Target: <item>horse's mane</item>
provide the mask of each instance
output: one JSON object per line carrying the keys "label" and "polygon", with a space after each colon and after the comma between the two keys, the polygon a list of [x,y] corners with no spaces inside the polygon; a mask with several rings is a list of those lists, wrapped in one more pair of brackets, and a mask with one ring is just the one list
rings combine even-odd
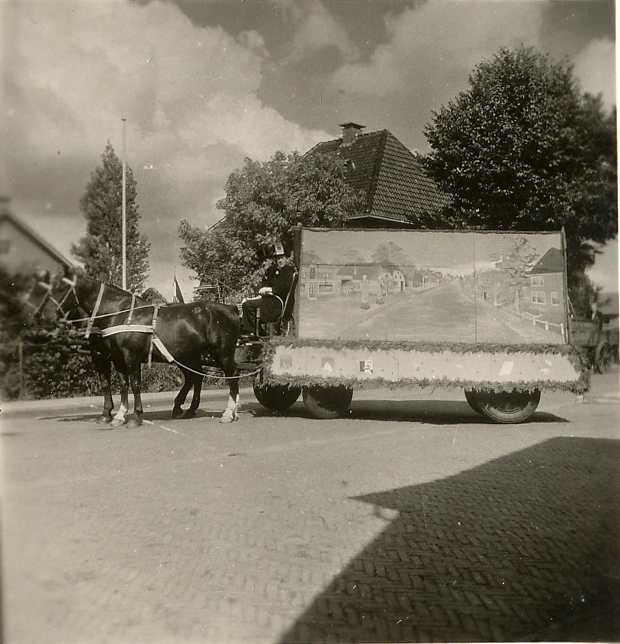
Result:
{"label": "horse's mane", "polygon": [[73,277],[81,278],[96,283],[99,288],[101,284],[104,284],[107,292],[111,292],[116,295],[121,295],[128,298],[135,297],[136,302],[150,306],[154,304],[147,299],[140,296],[132,294],[132,293],[108,282],[95,278],[77,273]]}

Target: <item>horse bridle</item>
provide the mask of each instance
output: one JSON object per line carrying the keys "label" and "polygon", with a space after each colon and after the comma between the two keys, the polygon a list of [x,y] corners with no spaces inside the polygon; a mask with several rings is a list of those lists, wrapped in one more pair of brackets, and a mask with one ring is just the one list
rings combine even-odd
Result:
{"label": "horse bridle", "polygon": [[48,295],[49,299],[56,307],[56,313],[60,312],[63,320],[67,320],[70,310],[65,311],[63,306],[72,292],[75,298],[76,307],[79,308],[80,306],[79,300],[76,289],[77,279],[75,275],[72,280],[71,280],[63,276],[62,281],[71,286],[60,300],[56,300],[53,296],[51,286]]}
{"label": "horse bridle", "polygon": [[30,306],[34,309],[34,316],[37,317],[43,309],[48,300],[51,298],[52,285],[49,283],[41,281],[37,281],[38,285],[46,289],[46,292],[38,306],[34,304],[30,301],[32,294],[33,288],[26,299],[25,303]]}

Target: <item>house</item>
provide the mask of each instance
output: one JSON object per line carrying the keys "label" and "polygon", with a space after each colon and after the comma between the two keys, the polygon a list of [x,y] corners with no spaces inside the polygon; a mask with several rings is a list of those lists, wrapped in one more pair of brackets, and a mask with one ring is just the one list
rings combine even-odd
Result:
{"label": "house", "polygon": [[351,170],[350,180],[353,187],[362,191],[366,203],[364,212],[349,218],[345,225],[352,227],[377,228],[424,228],[426,221],[431,220],[449,203],[450,197],[442,192],[426,174],[418,157],[409,150],[388,130],[366,133],[361,132],[365,126],[354,123],[343,123],[341,138],[317,144],[305,154],[338,154],[345,158]]}
{"label": "house", "polygon": [[147,300],[153,304],[168,304],[168,300],[154,287],[149,287],[142,293],[141,297]]}
{"label": "house", "polygon": [[539,320],[554,325],[563,325],[565,321],[564,270],[564,261],[562,251],[557,248],[550,248],[538,261],[529,272],[529,283],[523,288],[522,299],[523,310],[531,314]]}
{"label": "house", "polygon": [[49,271],[54,274],[73,267],[72,263],[68,260],[48,242],[33,231],[24,223],[12,214],[9,207],[9,199],[5,197],[0,197],[0,263],[9,273]]}

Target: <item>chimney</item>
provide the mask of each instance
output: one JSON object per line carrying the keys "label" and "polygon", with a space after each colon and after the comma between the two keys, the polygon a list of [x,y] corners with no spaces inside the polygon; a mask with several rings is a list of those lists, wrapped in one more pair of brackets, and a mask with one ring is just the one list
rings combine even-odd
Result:
{"label": "chimney", "polygon": [[340,124],[342,128],[342,145],[348,146],[352,144],[355,139],[366,126],[351,122]]}

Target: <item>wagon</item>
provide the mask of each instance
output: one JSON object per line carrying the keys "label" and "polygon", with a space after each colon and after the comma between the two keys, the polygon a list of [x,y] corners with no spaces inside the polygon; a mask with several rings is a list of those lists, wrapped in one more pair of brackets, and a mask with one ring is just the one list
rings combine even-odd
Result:
{"label": "wagon", "polygon": [[570,318],[569,325],[570,340],[572,345],[583,348],[586,358],[587,367],[594,369],[597,373],[606,373],[617,358],[618,352],[618,330],[605,325],[603,316],[597,316],[593,319]]}
{"label": "wagon", "polygon": [[525,421],[535,412],[543,390],[583,392],[587,386],[587,370],[579,350],[569,342],[564,234],[560,233],[526,233],[340,229],[304,229],[296,232],[294,258],[298,273],[289,319],[284,325],[287,335],[267,335],[240,349],[238,360],[242,370],[259,369],[253,388],[259,403],[272,410],[285,410],[301,396],[310,413],[322,419],[346,415],[355,389],[374,387],[398,388],[429,387],[462,388],[472,409],[493,422],[516,423]]}

